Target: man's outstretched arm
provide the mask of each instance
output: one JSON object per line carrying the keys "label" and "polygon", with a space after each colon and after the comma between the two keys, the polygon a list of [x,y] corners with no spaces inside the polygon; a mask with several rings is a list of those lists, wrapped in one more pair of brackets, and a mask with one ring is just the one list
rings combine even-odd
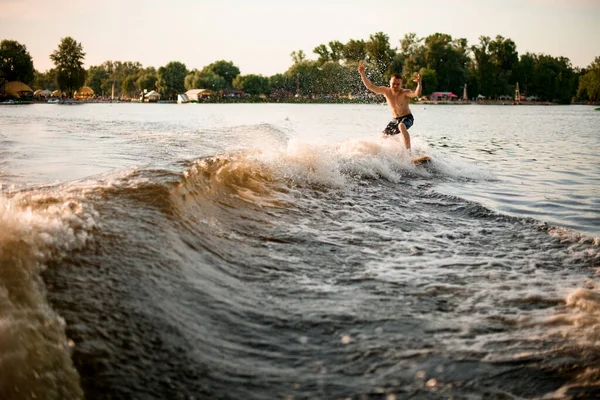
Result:
{"label": "man's outstretched arm", "polygon": [[363,61],[360,61],[358,66],[358,70],[360,74],[363,83],[366,88],[375,93],[382,94],[385,92],[385,87],[382,87],[374,85],[367,77],[365,71],[365,67]]}

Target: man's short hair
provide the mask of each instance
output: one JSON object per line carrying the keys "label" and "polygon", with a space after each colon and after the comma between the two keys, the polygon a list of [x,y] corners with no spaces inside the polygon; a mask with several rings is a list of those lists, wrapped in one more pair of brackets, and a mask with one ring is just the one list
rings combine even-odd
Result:
{"label": "man's short hair", "polygon": [[393,74],[392,77],[395,78],[402,80],[402,76],[399,74]]}

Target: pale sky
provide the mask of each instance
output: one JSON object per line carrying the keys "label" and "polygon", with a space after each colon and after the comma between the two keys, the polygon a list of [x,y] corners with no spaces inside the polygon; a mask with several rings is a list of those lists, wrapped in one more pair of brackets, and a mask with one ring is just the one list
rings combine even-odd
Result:
{"label": "pale sky", "polygon": [[86,68],[107,61],[139,61],[144,67],[153,66],[157,68],[171,61],[182,61],[189,70],[203,67],[217,60],[231,61],[240,68],[242,74],[260,74],[267,76],[285,72],[292,64],[291,51],[303,50],[310,59],[317,59],[312,49],[335,39],[344,43],[351,39],[368,41],[370,35],[381,31],[389,36],[392,47],[397,47],[406,33],[415,32],[419,38],[438,32],[448,34],[455,38],[467,38],[469,45],[479,44],[479,36],[501,35],[514,41],[520,55],[529,52],[568,57],[574,67],[587,67],[600,53],[600,0],[299,0],[0,0],[0,39],[15,40],[26,46],[38,71],[46,71],[54,66],[48,56],[58,48],[61,38],[70,36],[82,44],[86,56],[84,62]]}

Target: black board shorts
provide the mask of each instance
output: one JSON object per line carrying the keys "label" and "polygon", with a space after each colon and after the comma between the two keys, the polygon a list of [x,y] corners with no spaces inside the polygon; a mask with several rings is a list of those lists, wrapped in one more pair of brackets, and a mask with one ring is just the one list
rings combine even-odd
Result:
{"label": "black board shorts", "polygon": [[389,135],[395,135],[400,133],[399,124],[403,122],[407,129],[407,130],[412,126],[414,122],[414,118],[412,114],[409,114],[404,116],[398,117],[392,120],[386,127],[383,131],[384,134]]}

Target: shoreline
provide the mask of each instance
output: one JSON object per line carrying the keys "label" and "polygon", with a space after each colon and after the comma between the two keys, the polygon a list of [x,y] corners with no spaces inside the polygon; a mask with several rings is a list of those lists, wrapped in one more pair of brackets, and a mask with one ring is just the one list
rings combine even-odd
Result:
{"label": "shoreline", "polygon": [[[207,99],[200,101],[192,101],[180,104],[231,104],[239,103],[260,104],[340,104],[386,104],[379,101],[374,101],[370,99],[358,98],[284,98],[278,99],[258,97],[232,98],[219,98]],[[454,101],[435,101],[426,100],[411,102],[411,105],[420,105],[461,106],[466,105],[525,106],[580,105],[596,107],[599,104],[591,103],[585,103],[575,102],[567,104],[563,104],[547,101],[528,101],[518,102],[502,100]],[[120,100],[107,100],[95,99],[85,100],[69,99],[59,103],[49,103],[45,100],[22,101],[8,102],[0,102],[0,105],[18,105],[37,104],[60,105],[105,104],[123,104],[142,103],[137,100],[126,99]],[[142,102],[145,104],[179,104],[174,100],[161,100],[154,102]]]}

